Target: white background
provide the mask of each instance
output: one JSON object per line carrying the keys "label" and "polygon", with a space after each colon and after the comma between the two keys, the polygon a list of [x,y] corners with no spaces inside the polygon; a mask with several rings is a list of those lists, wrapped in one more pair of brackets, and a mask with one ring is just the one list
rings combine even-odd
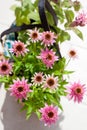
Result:
{"label": "white background", "polygon": [[[0,130],[54,130],[87,130],[87,97],[86,95],[82,103],[83,104],[74,104],[73,101],[69,101],[65,98],[66,97],[62,98],[61,102],[65,111],[60,114],[60,118],[58,122],[53,126],[49,128],[48,127],[44,127],[43,123],[39,121],[35,115],[31,115],[33,116],[28,120],[26,122],[25,116],[25,112],[21,113],[20,112],[21,105],[17,104],[14,98],[10,97],[8,93],[6,93],[6,92],[3,86],[0,89]],[[72,35],[71,41],[63,43],[61,46],[62,55],[65,55],[67,58],[67,51],[71,48],[76,49],[78,54],[78,58],[74,60],[73,59],[68,67],[72,70],[75,70],[75,72],[70,79],[71,82],[80,80],[82,82],[80,83],[86,84],[86,88],[87,86],[87,26],[84,27],[80,29],[82,30],[84,37],[84,41],[82,41],[74,34],[70,32]],[[14,14],[10,9],[11,5],[12,5],[17,2],[13,1],[15,0],[0,0],[0,33],[9,27],[14,20],[15,19]],[[87,9],[87,1],[85,0],[80,0],[85,10]]]}

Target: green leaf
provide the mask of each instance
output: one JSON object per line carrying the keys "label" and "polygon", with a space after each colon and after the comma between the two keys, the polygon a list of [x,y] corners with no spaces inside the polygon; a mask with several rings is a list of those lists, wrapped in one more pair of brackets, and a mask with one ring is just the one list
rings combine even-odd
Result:
{"label": "green leaf", "polygon": [[17,62],[17,64],[15,64],[15,72],[18,72],[20,70],[22,63],[21,62]]}
{"label": "green leaf", "polygon": [[71,23],[72,22],[74,18],[74,14],[72,10],[65,10],[65,15],[68,23]]}
{"label": "green leaf", "polygon": [[58,100],[55,98],[54,97],[52,94],[48,93],[46,95],[47,99],[49,99],[50,103],[52,103],[56,105],[58,105]]}
{"label": "green leaf", "polygon": [[48,23],[51,25],[55,24],[54,23],[52,15],[51,15],[48,11],[46,15],[47,17]]}
{"label": "green leaf", "polygon": [[30,119],[28,118],[30,117],[33,110],[33,106],[30,104],[29,104],[26,115],[26,119]]}
{"label": "green leaf", "polygon": [[13,5],[9,8],[14,11],[15,11],[15,10],[17,6],[16,4]]}
{"label": "green leaf", "polygon": [[59,36],[59,40],[61,43],[67,40],[70,40],[70,37],[69,33],[62,30]]}
{"label": "green leaf", "polygon": [[61,23],[63,23],[65,18],[63,9],[57,6],[57,10],[55,11],[57,15],[57,16]]}
{"label": "green leaf", "polygon": [[29,14],[29,6],[27,5],[24,7],[18,7],[15,9],[16,23],[18,26],[19,26],[25,23],[25,24],[29,24],[30,23]]}
{"label": "green leaf", "polygon": [[63,112],[63,108],[61,104],[59,102],[58,106]]}
{"label": "green leaf", "polygon": [[28,6],[31,11],[34,10],[34,7],[31,0],[22,0],[22,7],[23,5],[25,7],[27,4]]}
{"label": "green leaf", "polygon": [[[32,12],[34,11],[30,12],[28,16],[30,17],[28,18],[35,20],[36,21],[40,21],[39,14],[36,12]],[[33,16],[33,17],[32,18],[32,16]]]}
{"label": "green leaf", "polygon": [[8,83],[8,78],[6,77],[1,77],[0,75],[0,83]]}
{"label": "green leaf", "polygon": [[65,0],[62,2],[62,6],[66,7],[67,8],[71,8],[72,6],[73,5],[71,0]]}
{"label": "green leaf", "polygon": [[73,71],[64,70],[64,74],[71,74],[75,72]]}
{"label": "green leaf", "polygon": [[82,40],[83,40],[83,36],[82,32],[78,29],[76,28],[72,28],[72,29],[77,36]]}
{"label": "green leaf", "polygon": [[41,115],[39,111],[37,109],[36,112],[35,112],[38,118],[40,119]]}
{"label": "green leaf", "polygon": [[58,76],[62,74],[61,73],[59,70],[55,70],[57,71],[54,71],[54,75]]}

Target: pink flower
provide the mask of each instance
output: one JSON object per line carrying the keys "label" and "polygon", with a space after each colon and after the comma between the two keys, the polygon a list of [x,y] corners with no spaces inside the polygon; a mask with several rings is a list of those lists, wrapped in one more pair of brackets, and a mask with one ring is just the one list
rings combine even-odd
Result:
{"label": "pink flower", "polygon": [[58,86],[58,77],[54,77],[53,73],[52,75],[46,75],[46,78],[44,82],[44,86],[42,87],[47,88],[53,89],[52,90],[57,88]]}
{"label": "pink flower", "polygon": [[43,83],[44,79],[43,73],[41,72],[37,73],[36,72],[32,78],[32,81],[34,85],[41,85]]}
{"label": "pink flower", "polygon": [[9,74],[12,70],[12,63],[9,63],[9,61],[4,59],[1,61],[0,62],[0,75],[9,75]]}
{"label": "pink flower", "polygon": [[41,38],[41,33],[39,33],[39,29],[38,31],[36,27],[34,30],[29,30],[29,35],[32,42],[36,42],[40,40]]}
{"label": "pink flower", "polygon": [[85,26],[87,23],[87,13],[83,12],[82,13],[78,13],[80,14],[75,18],[76,25],[79,26],[77,25],[81,26]]}
{"label": "pink flower", "polygon": [[41,40],[42,38],[42,44],[45,44],[43,45],[48,46],[53,45],[53,43],[54,43],[56,38],[57,38],[54,34],[54,33],[50,31],[45,31],[47,32],[43,32],[42,35]]}
{"label": "pink flower", "polygon": [[32,92],[32,90],[30,90],[31,83],[30,85],[29,83],[28,85],[27,80],[25,80],[24,76],[21,81],[18,77],[17,80],[13,80],[14,84],[10,85],[9,91],[10,90],[11,91],[11,95],[15,96],[17,99],[22,99],[20,100],[25,99],[27,98],[27,94],[30,92]]}
{"label": "pink flower", "polygon": [[41,121],[44,121],[45,125],[48,125],[49,126],[54,123],[58,120],[58,111],[57,107],[52,106],[54,105],[47,106],[49,105],[45,104],[45,107],[41,108],[40,111],[42,115],[41,116]]}
{"label": "pink flower", "polygon": [[26,46],[23,42],[19,41],[15,41],[13,45],[12,49],[9,50],[14,53],[17,57],[21,55],[24,56],[24,54],[28,52],[29,51],[26,47]]}
{"label": "pink flower", "polygon": [[77,54],[76,50],[72,49],[70,49],[68,53],[70,58],[74,58],[73,59],[77,58]]}
{"label": "pink flower", "polygon": [[83,85],[79,82],[76,83],[75,81],[68,89],[68,95],[69,99],[73,99],[75,101],[73,102],[78,102],[78,103],[82,102],[83,97],[86,90],[87,89],[83,86],[85,85]]}
{"label": "pink flower", "polygon": [[48,67],[46,68],[52,68],[53,65],[55,61],[58,61],[58,56],[56,56],[54,51],[52,50],[48,50],[48,48],[45,49],[47,50],[42,50],[39,57],[38,55],[37,58],[41,59],[43,63]]}

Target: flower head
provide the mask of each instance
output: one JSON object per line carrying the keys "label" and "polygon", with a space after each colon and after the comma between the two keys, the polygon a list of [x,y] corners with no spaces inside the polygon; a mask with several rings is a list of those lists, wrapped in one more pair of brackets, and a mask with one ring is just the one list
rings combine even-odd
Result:
{"label": "flower head", "polygon": [[9,75],[9,74],[12,70],[12,63],[9,63],[9,60],[2,59],[4,60],[0,61],[0,75]]}
{"label": "flower head", "polygon": [[32,42],[36,42],[40,40],[41,38],[41,33],[39,33],[39,29],[38,31],[36,27],[34,30],[29,30],[29,35]]}
{"label": "flower head", "polygon": [[73,99],[75,101],[73,102],[78,102],[78,103],[82,102],[83,97],[86,90],[87,89],[83,86],[85,85],[83,85],[79,82],[76,83],[75,81],[68,89],[68,95],[69,99]]}
{"label": "flower head", "polygon": [[52,75],[46,75],[46,78],[44,82],[44,88],[48,88],[52,89],[52,90],[57,88],[58,86],[58,77],[54,77],[53,73]]}
{"label": "flower head", "polygon": [[30,90],[31,83],[30,85],[29,83],[28,85],[27,80],[25,80],[24,76],[21,81],[18,77],[17,80],[13,80],[14,84],[10,85],[9,91],[10,90],[11,91],[11,95],[15,96],[17,99],[22,99],[20,100],[25,99],[27,98],[27,94],[30,92],[32,92],[32,90]]}
{"label": "flower head", "polygon": [[42,50],[40,54],[40,56],[36,57],[40,59],[41,59],[43,63],[48,67],[46,68],[52,68],[52,67],[54,63],[54,62],[58,60],[58,56],[56,56],[54,51],[52,50],[48,50],[48,48],[45,49],[47,50]]}
{"label": "flower head", "polygon": [[77,54],[76,50],[72,49],[70,49],[68,53],[70,58],[74,58],[73,59],[77,58]]}
{"label": "flower head", "polygon": [[80,26],[85,26],[87,23],[87,13],[83,12],[79,13],[79,14],[75,19],[76,24]]}
{"label": "flower head", "polygon": [[34,85],[41,85],[43,83],[44,79],[43,73],[41,72],[37,73],[36,72],[32,78],[32,81]]}
{"label": "flower head", "polygon": [[45,107],[41,108],[40,111],[42,115],[41,116],[41,121],[44,121],[45,125],[48,125],[49,126],[54,123],[58,120],[58,111],[57,107],[52,106],[54,105],[47,106],[49,105],[45,104]]}
{"label": "flower head", "polygon": [[24,54],[28,52],[28,49],[27,49],[25,44],[23,42],[19,41],[15,41],[13,45],[12,49],[9,50],[14,53],[17,57],[21,55],[24,56]]}
{"label": "flower head", "polygon": [[42,45],[43,43],[46,47],[47,46],[53,45],[53,44],[55,41],[56,37],[53,32],[49,31],[45,31],[47,32],[43,32],[42,35],[41,40],[42,38]]}

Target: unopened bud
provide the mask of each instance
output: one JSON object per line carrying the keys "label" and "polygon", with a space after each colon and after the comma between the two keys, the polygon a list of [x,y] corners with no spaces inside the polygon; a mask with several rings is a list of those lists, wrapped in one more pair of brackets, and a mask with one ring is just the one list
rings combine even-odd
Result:
{"label": "unopened bud", "polygon": [[55,3],[58,3],[58,0],[51,0]]}
{"label": "unopened bud", "polygon": [[75,11],[79,11],[81,7],[81,3],[80,2],[76,0],[76,1],[73,2],[73,6]]}

